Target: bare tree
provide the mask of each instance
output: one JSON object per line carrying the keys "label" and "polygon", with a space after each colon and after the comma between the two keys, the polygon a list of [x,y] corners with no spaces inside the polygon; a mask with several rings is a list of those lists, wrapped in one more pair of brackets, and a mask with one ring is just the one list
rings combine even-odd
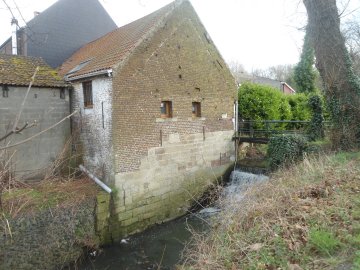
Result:
{"label": "bare tree", "polygon": [[276,65],[278,66],[273,66],[269,67],[266,69],[257,69],[253,70],[252,74],[256,76],[264,77],[280,81],[287,82],[291,84],[293,81],[293,72],[294,66],[290,65]]}
{"label": "bare tree", "polygon": [[247,73],[243,65],[237,61],[230,61],[228,64],[229,67],[232,74],[236,80],[237,83],[241,83],[244,79],[246,80],[250,75]]}
{"label": "bare tree", "polygon": [[334,147],[342,149],[347,149],[355,147],[359,145],[360,137],[360,84],[358,78],[353,72],[351,60],[347,49],[345,45],[345,40],[340,30],[340,19],[336,3],[336,0],[303,0],[308,14],[308,23],[310,38],[315,50],[316,62],[316,66],[323,80],[327,102],[333,123],[333,127],[331,139]]}
{"label": "bare tree", "polygon": [[353,67],[354,71],[357,76],[360,76],[360,23],[357,19],[352,19],[345,23],[345,24],[342,29],[342,31],[345,37],[346,41],[346,46],[348,47],[351,59],[353,63]]}

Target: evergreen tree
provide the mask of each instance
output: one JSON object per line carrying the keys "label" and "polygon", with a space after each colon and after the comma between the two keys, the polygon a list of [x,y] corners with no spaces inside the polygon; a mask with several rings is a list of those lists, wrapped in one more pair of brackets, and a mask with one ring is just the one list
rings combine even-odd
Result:
{"label": "evergreen tree", "polygon": [[308,34],[308,30],[307,30],[304,38],[304,42],[300,59],[299,63],[295,66],[294,71],[294,79],[296,83],[297,87],[297,91],[301,93],[310,93],[315,92],[315,84],[316,74],[314,66],[314,50],[310,42]]}

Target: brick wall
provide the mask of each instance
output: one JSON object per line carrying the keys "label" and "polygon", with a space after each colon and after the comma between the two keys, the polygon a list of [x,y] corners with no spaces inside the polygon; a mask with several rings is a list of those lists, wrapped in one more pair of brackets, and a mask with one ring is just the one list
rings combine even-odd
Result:
{"label": "brick wall", "polygon": [[112,79],[107,77],[97,77],[92,80],[93,108],[84,108],[84,102],[82,81],[73,83],[74,90],[73,93],[73,100],[72,104],[73,110],[79,110],[80,113],[74,117],[73,133],[80,132],[80,135],[82,147],[78,145],[80,152],[83,151],[84,166],[101,179],[105,181],[111,181],[112,175],[112,143],[111,139],[112,121]]}
{"label": "brick wall", "polygon": [[[14,148],[8,149],[8,155],[15,154],[12,160],[13,167],[17,175],[29,178],[38,177],[41,171],[57,158],[57,157],[63,149],[66,141],[70,135],[70,122],[67,120],[55,128],[26,143]],[[23,140],[43,130],[59,121],[70,114],[69,93],[67,89],[65,93],[65,99],[60,99],[60,89],[56,88],[42,88],[32,87],[28,97],[18,126],[21,127],[28,121],[30,125],[35,120],[37,125],[18,134],[9,137],[2,145],[9,143],[15,143]],[[0,92],[0,138],[4,135],[11,129],[27,89],[26,87],[15,87],[9,86],[8,97],[3,97],[1,87]]]}
{"label": "brick wall", "polygon": [[[204,126],[207,131],[232,130],[233,105],[236,95],[235,81],[221,57],[198,19],[189,3],[185,2],[179,7],[154,35],[146,40],[137,48],[123,68],[114,72],[113,85],[114,89],[113,130],[113,136],[115,159],[115,173],[123,173],[139,169],[141,158],[145,156],[149,148],[159,146],[160,142],[159,136],[161,130],[164,137],[172,133],[188,134],[202,132]],[[173,119],[167,119],[163,121],[157,121],[160,116],[160,106],[161,100],[171,100],[173,105]],[[202,119],[192,119],[191,106],[192,101],[201,101]]]}

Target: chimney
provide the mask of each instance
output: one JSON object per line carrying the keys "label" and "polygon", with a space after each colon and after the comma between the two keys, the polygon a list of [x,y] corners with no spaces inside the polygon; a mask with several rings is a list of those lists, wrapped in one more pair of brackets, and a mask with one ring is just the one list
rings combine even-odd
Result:
{"label": "chimney", "polygon": [[12,53],[13,55],[17,55],[17,31],[18,21],[14,18],[13,17],[11,21],[12,31]]}

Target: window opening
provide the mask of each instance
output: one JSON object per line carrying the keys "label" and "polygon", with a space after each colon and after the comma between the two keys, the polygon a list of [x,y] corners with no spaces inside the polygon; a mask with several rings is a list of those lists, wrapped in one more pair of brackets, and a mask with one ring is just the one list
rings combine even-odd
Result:
{"label": "window opening", "polygon": [[9,97],[9,89],[7,85],[3,86],[3,92],[2,96],[5,98]]}
{"label": "window opening", "polygon": [[201,103],[199,102],[192,102],[192,116],[195,117],[201,117]]}
{"label": "window opening", "polygon": [[161,118],[172,118],[172,102],[170,101],[162,101],[161,104],[160,108],[161,114]]}
{"label": "window opening", "polygon": [[65,99],[66,95],[65,93],[65,89],[60,89],[60,97],[61,99]]}
{"label": "window opening", "polygon": [[84,107],[87,108],[91,108],[93,107],[93,103],[92,86],[92,81],[86,81],[88,82],[83,82],[83,86],[84,102]]}

